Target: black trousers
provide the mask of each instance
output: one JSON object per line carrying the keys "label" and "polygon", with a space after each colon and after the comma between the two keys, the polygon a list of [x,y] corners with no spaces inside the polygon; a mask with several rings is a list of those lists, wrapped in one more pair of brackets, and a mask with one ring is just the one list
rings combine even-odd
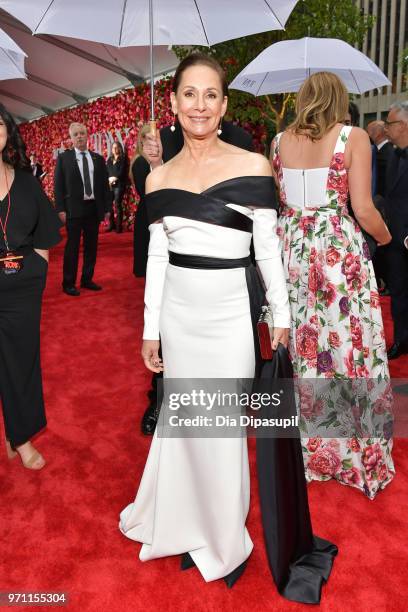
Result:
{"label": "black trousers", "polygon": [[387,248],[387,261],[388,265],[387,274],[387,281],[391,296],[391,309],[394,326],[394,342],[399,343],[403,343],[408,342],[408,250],[393,241]]}
{"label": "black trousers", "polygon": [[7,276],[0,271],[0,392],[6,436],[13,446],[18,446],[28,441],[46,425],[46,421],[43,397],[41,368],[40,363],[40,323],[42,296],[45,285],[48,263],[34,251],[24,257],[24,267],[19,273]]}
{"label": "black trousers", "polygon": [[92,206],[92,210],[86,216],[67,219],[66,223],[67,237],[64,254],[63,273],[63,287],[71,287],[76,284],[81,236],[83,234],[83,263],[81,281],[85,283],[91,281],[93,277],[97,254],[99,223],[96,210],[95,203],[86,205]]}
{"label": "black trousers", "polygon": [[[123,216],[123,205],[124,189],[121,185],[120,187],[113,187],[112,192],[113,203],[114,203],[116,210],[116,230],[120,232],[122,228]],[[110,227],[113,228],[115,227],[115,220],[114,211],[112,210],[110,217]]]}

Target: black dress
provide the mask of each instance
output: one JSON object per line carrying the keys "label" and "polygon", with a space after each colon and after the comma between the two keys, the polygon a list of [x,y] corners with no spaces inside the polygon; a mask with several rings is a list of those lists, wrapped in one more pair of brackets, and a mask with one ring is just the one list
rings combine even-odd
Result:
{"label": "black dress", "polygon": [[131,169],[135,187],[140,198],[135,217],[134,228],[134,259],[133,272],[136,277],[146,277],[147,256],[148,257],[149,234],[147,213],[145,199],[145,184],[147,176],[150,172],[150,168],[149,164],[143,156],[140,156],[135,159]]}
{"label": "black dress", "polygon": [[[116,229],[118,232],[122,231],[123,213],[123,199],[127,182],[127,173],[128,169],[127,158],[123,155],[119,160],[115,162],[112,156],[108,157],[107,164],[108,177],[114,177],[118,180],[110,186],[114,204],[115,204],[117,217],[116,220]],[[114,213],[112,210],[110,220],[110,225],[112,229],[115,224]]]}
{"label": "black dress", "polygon": [[[45,287],[48,265],[45,259],[33,250],[36,248],[46,250],[55,245],[61,240],[59,229],[62,225],[55,210],[42,189],[37,179],[29,172],[21,170],[15,170],[15,177],[10,189],[11,206],[7,226],[7,236],[10,249],[14,252],[24,255],[23,267],[18,273],[7,275],[0,270],[0,392],[7,439],[15,446],[21,445],[29,440],[46,425],[43,397],[40,358],[40,325],[42,294]],[[8,207],[8,195],[0,203],[0,216],[4,224]],[[5,244],[3,234],[0,230],[0,253],[5,251]]]}

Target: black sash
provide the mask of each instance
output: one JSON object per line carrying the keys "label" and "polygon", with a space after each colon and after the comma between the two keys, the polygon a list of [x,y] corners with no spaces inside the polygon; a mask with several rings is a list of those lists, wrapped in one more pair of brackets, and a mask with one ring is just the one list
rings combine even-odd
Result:
{"label": "black sash", "polygon": [[[337,546],[314,535],[312,530],[300,438],[280,438],[258,437],[256,441],[257,459],[257,470],[264,537],[270,569],[279,592],[284,598],[302,603],[316,604],[320,602],[322,585],[329,579],[334,558],[337,554]],[[293,369],[286,349],[280,344],[271,361],[261,362],[256,325],[264,297],[264,291],[257,272],[249,257],[234,259],[225,259],[169,252],[169,264],[182,267],[200,269],[222,269],[245,268],[253,329],[256,360],[256,376],[254,387],[256,391],[257,379],[270,380],[293,378]],[[296,415],[296,403],[292,393],[291,410]],[[274,417],[270,406],[271,414],[263,412],[262,417]]]}

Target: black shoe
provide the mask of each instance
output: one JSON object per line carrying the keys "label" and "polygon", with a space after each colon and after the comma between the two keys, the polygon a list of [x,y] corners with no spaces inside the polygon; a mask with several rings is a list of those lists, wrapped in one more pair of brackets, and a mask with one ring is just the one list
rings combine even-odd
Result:
{"label": "black shoe", "polygon": [[146,435],[153,435],[156,427],[159,415],[159,411],[156,404],[150,404],[146,410],[143,416],[141,426],[142,433]]}
{"label": "black shoe", "polygon": [[392,347],[388,350],[387,355],[389,360],[391,360],[395,359],[404,354],[408,354],[408,343],[402,342],[404,343],[397,342],[392,345]]}
{"label": "black shoe", "polygon": [[233,586],[242,575],[244,572],[247,564],[247,560],[244,561],[244,562],[229,574],[223,578],[228,588],[232,588]]}
{"label": "black shoe", "polygon": [[75,286],[66,286],[68,287],[63,286],[63,292],[71,296],[78,296],[81,294]]}
{"label": "black shoe", "polygon": [[90,290],[94,291],[98,291],[102,290],[102,286],[98,285],[92,281],[87,281],[89,282],[81,282],[81,287]]}
{"label": "black shoe", "polygon": [[187,570],[196,566],[192,558],[189,553],[184,553],[181,558],[181,570]]}

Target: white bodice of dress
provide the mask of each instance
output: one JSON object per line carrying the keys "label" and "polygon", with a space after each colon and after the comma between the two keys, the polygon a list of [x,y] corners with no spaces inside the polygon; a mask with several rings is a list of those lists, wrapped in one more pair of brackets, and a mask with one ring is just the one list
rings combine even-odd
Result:
{"label": "white bodice of dress", "polygon": [[[163,228],[168,238],[168,250],[174,252],[182,254],[190,254],[223,258],[241,258],[249,255],[251,237],[250,233],[230,228],[176,216],[164,216],[163,221]],[[248,217],[253,219],[261,213],[250,209],[236,204],[225,205]],[[268,209],[264,217],[276,228],[276,212]]]}
{"label": "white bodice of dress", "polygon": [[[177,253],[231,259],[249,256],[251,237],[251,233],[177,216],[164,216],[161,222],[153,223],[149,226],[150,236],[145,292],[145,324],[143,338],[152,340],[159,338],[159,317],[169,251]],[[267,208],[257,208],[253,209],[235,204],[226,205],[251,218],[253,222],[253,239],[256,261],[266,287],[266,299],[271,306],[276,326],[289,328],[290,324],[290,312],[285,278],[282,265],[280,244],[277,232],[277,214],[275,210]]]}
{"label": "white bodice of dress", "polygon": [[295,169],[283,167],[283,179],[287,205],[293,208],[300,209],[307,207],[321,207],[326,205],[327,199],[327,184],[329,167],[305,169]]}

